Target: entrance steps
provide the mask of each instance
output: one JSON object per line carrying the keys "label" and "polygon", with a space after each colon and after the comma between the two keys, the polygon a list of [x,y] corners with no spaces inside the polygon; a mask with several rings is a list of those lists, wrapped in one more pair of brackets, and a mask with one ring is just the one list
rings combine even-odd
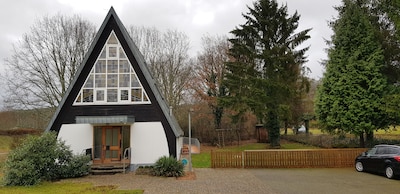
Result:
{"label": "entrance steps", "polygon": [[113,164],[115,163],[111,164],[92,164],[91,166],[90,173],[93,174],[111,174],[120,173],[124,173],[129,170],[129,163],[127,164],[117,163]]}

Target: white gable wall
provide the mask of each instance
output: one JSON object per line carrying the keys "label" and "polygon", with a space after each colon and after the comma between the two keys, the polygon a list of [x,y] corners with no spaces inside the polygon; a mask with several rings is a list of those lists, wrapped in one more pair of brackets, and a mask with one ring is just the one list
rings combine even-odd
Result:
{"label": "white gable wall", "polygon": [[159,157],[165,156],[169,156],[168,144],[165,132],[161,122],[135,122],[131,127],[131,164],[138,165],[154,164]]}
{"label": "white gable wall", "polygon": [[65,141],[65,144],[70,146],[70,148],[73,152],[75,154],[80,154],[84,153],[85,150],[93,147],[93,126],[90,124],[63,124],[60,129],[58,136],[58,139]]}

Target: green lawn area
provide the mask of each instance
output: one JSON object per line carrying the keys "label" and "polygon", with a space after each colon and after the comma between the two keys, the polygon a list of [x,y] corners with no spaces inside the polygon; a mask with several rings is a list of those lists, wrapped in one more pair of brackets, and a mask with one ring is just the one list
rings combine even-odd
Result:
{"label": "green lawn area", "polygon": [[0,135],[0,153],[3,152],[8,152],[10,148],[10,146],[12,143],[14,138],[13,137]]}
{"label": "green lawn area", "polygon": [[47,182],[39,185],[26,187],[22,186],[14,187],[0,187],[0,194],[12,193],[15,194],[26,194],[24,193],[35,194],[49,193],[60,194],[68,193],[81,194],[106,194],[110,193],[117,194],[141,194],[145,191],[141,190],[116,190],[116,186],[94,186],[90,183],[78,183],[62,182],[51,183]]}

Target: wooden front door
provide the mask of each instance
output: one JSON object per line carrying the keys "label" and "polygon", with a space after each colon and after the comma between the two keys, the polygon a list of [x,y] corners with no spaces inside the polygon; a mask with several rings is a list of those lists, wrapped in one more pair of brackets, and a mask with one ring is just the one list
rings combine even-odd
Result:
{"label": "wooden front door", "polygon": [[100,127],[95,127],[94,134],[95,138],[94,139],[94,145],[95,143],[94,150],[94,162],[97,163],[105,163],[120,162],[121,160],[121,126],[104,126]]}

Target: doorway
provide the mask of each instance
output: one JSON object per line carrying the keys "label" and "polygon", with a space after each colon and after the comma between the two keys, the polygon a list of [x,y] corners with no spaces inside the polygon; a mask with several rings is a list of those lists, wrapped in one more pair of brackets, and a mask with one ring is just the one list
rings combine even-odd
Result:
{"label": "doorway", "polygon": [[120,162],[121,160],[121,151],[122,127],[120,126],[96,126],[94,129],[94,154],[93,158],[94,158],[93,162],[96,163],[105,163]]}

